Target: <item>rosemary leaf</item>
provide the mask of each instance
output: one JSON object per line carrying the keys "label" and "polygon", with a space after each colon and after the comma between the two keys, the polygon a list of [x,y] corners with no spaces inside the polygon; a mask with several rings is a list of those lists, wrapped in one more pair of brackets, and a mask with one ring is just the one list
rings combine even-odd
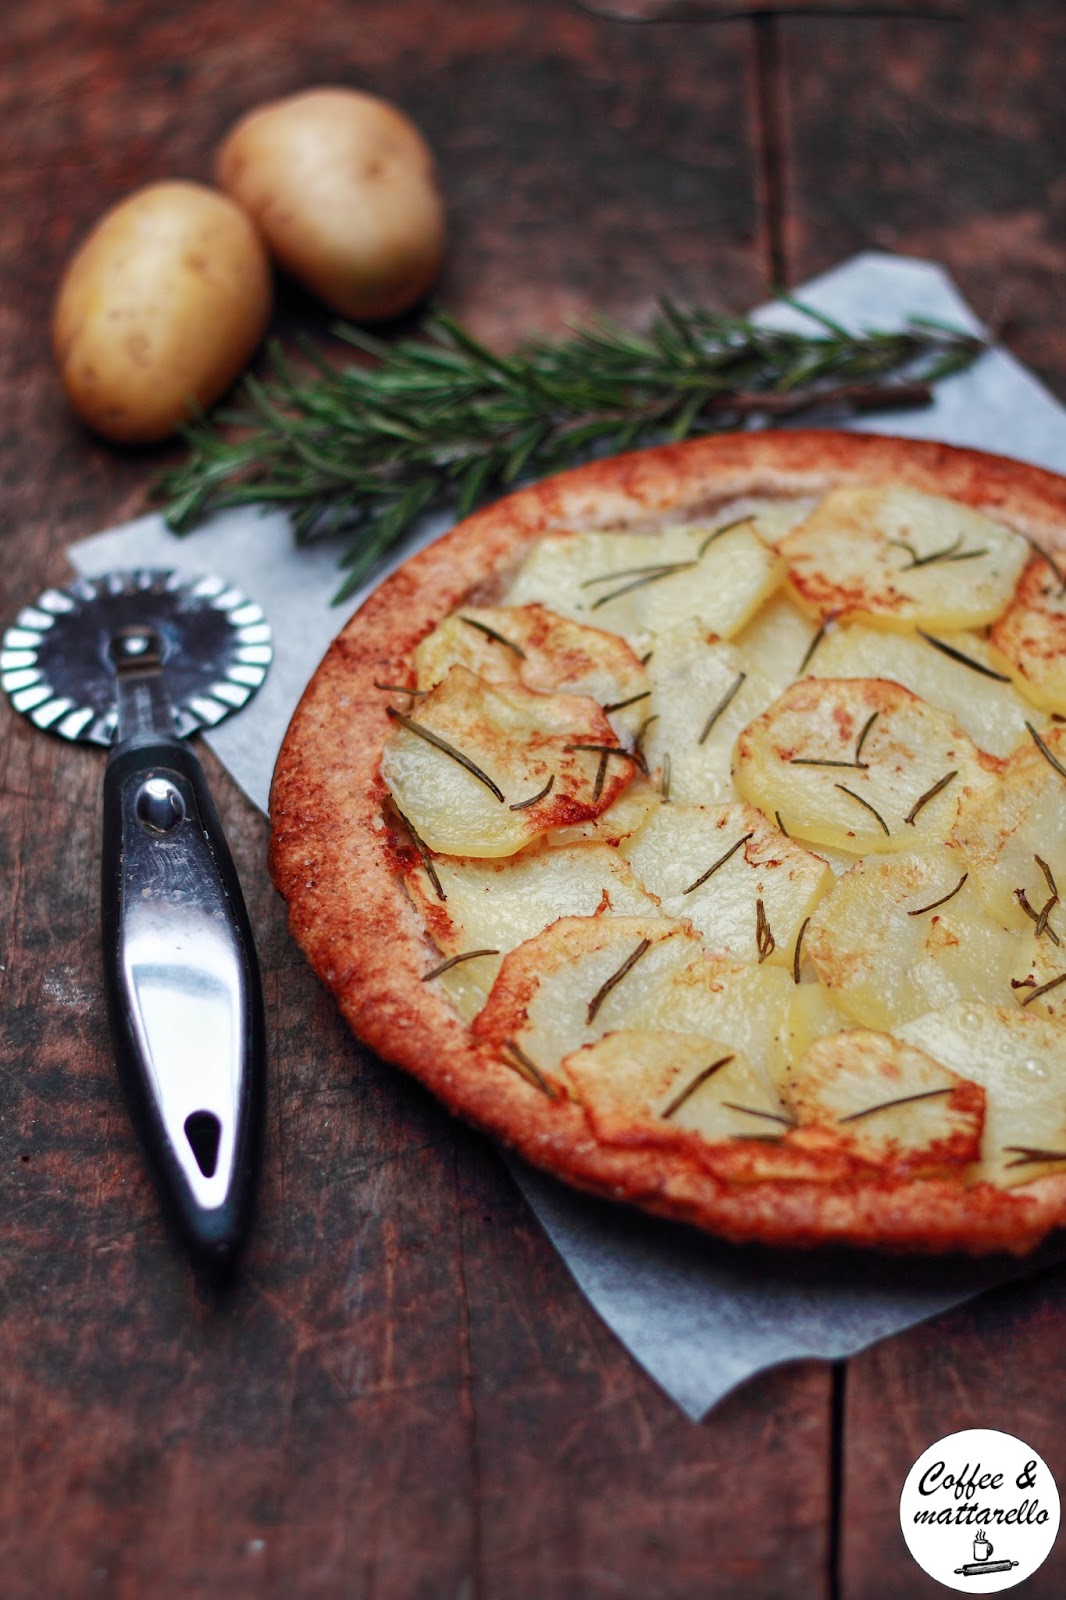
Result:
{"label": "rosemary leaf", "polygon": [[917,628],[916,633],[931,646],[946,656],[978,673],[996,681],[1007,683],[1011,682],[1009,675],[1003,674],[964,653],[947,642]]}
{"label": "rosemary leaf", "polygon": [[521,660],[526,660],[526,653],[522,648],[490,626],[479,620],[461,614],[458,619],[480,632],[491,640],[505,647]]}
{"label": "rosemary leaf", "polygon": [[509,805],[509,811],[516,812],[531,808],[550,793],[554,785],[555,775],[551,774],[543,788],[535,794],[524,800]]}
{"label": "rosemary leaf", "polygon": [[492,948],[483,948],[460,953],[448,958],[423,975],[421,981],[427,982],[438,977],[455,966],[469,960],[484,956],[499,954],[499,950]]}
{"label": "rosemary leaf", "polygon": [[1046,932],[1056,946],[1061,946],[1060,938],[1047,919],[1057,900],[1057,896],[1053,897],[1038,914],[1028,901],[1024,888],[1014,889],[1013,894],[1023,912],[1034,922],[1039,932]]}
{"label": "rosemary leaf", "polygon": [[730,1102],[722,1101],[722,1105],[728,1108],[745,1114],[779,1123],[788,1128],[793,1128],[798,1125],[794,1120],[783,1115],[762,1110]]}
{"label": "rosemary leaf", "polygon": [[690,1097],[713,1075],[735,1059],[735,1054],[728,1054],[713,1062],[697,1074],[669,1103],[661,1114],[662,1119],[666,1120],[673,1116]]}
{"label": "rosemary leaf", "polygon": [[758,898],[756,904],[756,943],[759,964],[763,963],[773,952],[776,947],[776,941],[772,933],[766,912],[763,900]]}
{"label": "rosemary leaf", "polygon": [[917,817],[926,804],[939,795],[958,774],[957,770],[953,770],[936,782],[918,798],[905,818],[905,823],[913,826]]}
{"label": "rosemary leaf", "polygon": [[838,1119],[838,1124],[841,1125],[868,1117],[882,1111],[902,1105],[952,1094],[954,1087],[949,1085],[943,1088],[926,1091],[900,1097],[872,1106]]}
{"label": "rosemary leaf", "polygon": [[754,836],[753,831],[749,831],[746,835],[742,836],[700,876],[681,892],[687,895],[703,885],[721,867]]}
{"label": "rosemary leaf", "polygon": [[806,671],[813,657],[819,646],[824,639],[828,628],[828,622],[823,622],[809,644],[797,671],[796,677],[802,677]]}
{"label": "rosemary leaf", "polygon": [[505,796],[495,783],[481,768],[462,752],[431,730],[391,707],[386,708],[388,716],[406,729],[451,758],[486,786],[500,803],[505,802]]}
{"label": "rosemary leaf", "polygon": [[697,741],[697,745],[703,745],[716,723],[728,708],[739,691],[746,679],[748,673],[741,671],[713,709],[707,719]]}
{"label": "rosemary leaf", "polygon": [[873,805],[844,785],[837,782],[835,787],[848,795],[873,815],[879,824],[886,836],[891,836],[890,831],[883,818]]}
{"label": "rosemary leaf", "polygon": [[622,701],[606,704],[602,707],[605,713],[613,713],[638,703],[650,697],[653,691],[649,690],[636,694]]}
{"label": "rosemary leaf", "polygon": [[[443,311],[429,319],[422,334],[388,343],[341,324],[336,336],[358,353],[358,363],[336,366],[312,348],[307,352],[309,372],[295,372],[274,346],[271,378],[245,380],[236,403],[188,426],[186,460],[163,475],[156,487],[171,527],[184,532],[214,511],[244,503],[281,507],[289,513],[299,543],[339,534],[348,538],[344,592],[351,593],[421,515],[432,510],[466,511],[507,489],[521,475],[543,476],[593,456],[692,433],[728,430],[828,408],[928,404],[932,383],[969,365],[983,348],[981,341],[955,329],[916,321],[898,330],[855,333],[817,320],[812,332],[777,330],[699,308],[664,307],[644,334],[596,321],[558,340],[529,340],[507,356],[495,354]],[[970,559],[977,553],[954,549],[915,561]]]}
{"label": "rosemary leaf", "polygon": [[801,980],[801,954],[803,939],[811,919],[809,915],[800,927],[795,946],[793,962],[793,972],[794,982],[798,985]]}
{"label": "rosemary leaf", "polygon": [[608,978],[589,1002],[586,1021],[590,1026],[609,994],[624,978],[650,947],[652,941],[645,937],[615,972]]}
{"label": "rosemary leaf", "polygon": [[953,889],[935,901],[920,908],[908,911],[908,915],[912,917],[923,915],[945,904],[956,896],[961,890],[967,881],[969,872],[964,872]]}
{"label": "rosemary leaf", "polygon": [[1066,768],[1060,763],[1032,724],[1026,721],[1025,725],[1040,752],[1054,769],[1066,779]]}
{"label": "rosemary leaf", "polygon": [[1066,971],[1047,982],[1033,989],[1020,1004],[1024,1007],[1028,1005],[1034,1000],[1057,988],[1066,981]]}
{"label": "rosemary leaf", "polygon": [[1034,855],[1034,859],[1042,873],[1052,896],[1058,898],[1058,891],[1056,883],[1050,867],[1047,862],[1037,855]]}
{"label": "rosemary leaf", "polygon": [[741,526],[754,520],[751,516],[745,516],[731,521],[713,530],[705,536],[698,549],[697,559],[702,558],[708,549],[720,538],[737,527]]}
{"label": "rosemary leaf", "polygon": [[1066,1161],[1066,1151],[1054,1151],[1031,1147],[1006,1146],[1003,1153],[1016,1154],[1018,1159],[1006,1164],[1007,1170],[1017,1167],[1045,1162]]}
{"label": "rosemary leaf", "polygon": [[443,902],[448,898],[441,884],[428,848],[406,816],[396,807],[397,815],[407,831],[438,897]]}
{"label": "rosemary leaf", "polygon": [[559,1097],[557,1092],[548,1082],[541,1071],[527,1054],[511,1039],[506,1039],[503,1047],[513,1056],[513,1061],[504,1063],[525,1077],[550,1098],[555,1099]]}

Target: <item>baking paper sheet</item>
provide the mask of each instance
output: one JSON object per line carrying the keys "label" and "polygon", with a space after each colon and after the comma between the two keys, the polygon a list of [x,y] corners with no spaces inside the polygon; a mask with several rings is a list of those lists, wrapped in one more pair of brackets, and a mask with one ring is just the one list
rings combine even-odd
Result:
{"label": "baking paper sheet", "polygon": [[[1024,1261],[894,1261],[837,1252],[808,1254],[737,1248],[576,1193],[514,1161],[513,1174],[582,1291],[636,1359],[692,1418],[699,1418],[738,1383],[764,1368],[802,1358],[840,1359],[996,1285],[1059,1258],[1060,1245]],[[192,572],[213,571],[238,582],[262,605],[274,627],[276,657],[265,686],[245,711],[205,737],[251,800],[265,811],[272,766],[292,710],[330,640],[369,590],[363,590],[341,609],[328,604],[338,584],[337,551],[327,546],[295,550],[284,514],[243,509],[218,516],[193,536],[179,540],[153,515],[77,543],[68,554],[80,574],[153,564]],[[851,427],[992,450],[1066,473],[1066,411],[1012,356],[993,350],[968,371],[939,386],[934,406],[918,411],[868,415]],[[849,326],[889,328],[915,315],[982,331],[948,277],[931,263],[867,252],[799,289],[797,299]],[[442,532],[449,521],[439,517],[425,522],[387,569]],[[777,304],[758,313],[767,323],[804,326],[800,312]]]}

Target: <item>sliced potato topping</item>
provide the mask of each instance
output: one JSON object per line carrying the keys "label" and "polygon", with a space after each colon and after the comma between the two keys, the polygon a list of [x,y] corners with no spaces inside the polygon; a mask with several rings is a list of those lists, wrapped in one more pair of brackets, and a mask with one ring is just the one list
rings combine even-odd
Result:
{"label": "sliced potato topping", "polygon": [[510,606],[537,601],[569,617],[611,630],[643,648],[652,636],[697,617],[707,630],[726,637],[738,630],[784,578],[784,564],[759,537],[749,519],[736,526],[716,527],[715,523],[669,526],[660,532],[643,534],[594,532],[553,534],[539,541],[517,575],[506,599]]}
{"label": "sliced potato topping", "polygon": [[757,809],[741,802],[715,807],[661,805],[636,832],[619,846],[645,888],[657,897],[667,915],[677,919],[687,918],[702,936],[705,946],[714,953],[752,962],[765,961],[792,969],[795,941],[801,925],[836,880],[826,862],[781,834]]}
{"label": "sliced potato topping", "polygon": [[995,658],[1014,676],[1020,689],[1031,703],[1048,711],[1066,714],[1066,589],[1059,571],[1043,555],[1034,555],[1025,568],[1009,607],[996,623],[990,637]]}
{"label": "sliced potato topping", "polygon": [[1032,709],[1012,685],[987,675],[998,671],[989,645],[979,634],[968,632],[937,635],[899,634],[856,625],[830,629],[815,651],[808,670],[812,676],[831,678],[883,678],[904,685],[934,706],[951,714],[979,747],[1001,757],[1009,755],[1025,735],[1025,719],[1035,720],[1039,728],[1046,726],[1046,719]]}
{"label": "sliced potato topping", "polygon": [[796,986],[788,1002],[787,1045],[789,1063],[799,1060],[814,1041],[825,1036],[839,1033],[854,1026],[854,1020],[835,1005],[827,990],[819,982],[803,982]]}
{"label": "sliced potato topping", "polygon": [[921,1049],[883,1033],[856,1029],[848,1034],[818,1039],[787,1075],[787,1098],[803,1123],[825,1126],[849,1153],[881,1166],[931,1172],[967,1166],[980,1159],[985,1107],[984,1089],[963,1078]]}
{"label": "sliced potato topping", "polygon": [[586,695],[606,707],[625,705],[631,723],[639,723],[641,712],[637,698],[650,692],[640,660],[618,635],[571,620],[539,604],[514,607],[467,606],[438,625],[414,652],[418,689],[430,689],[443,679],[452,665],[463,665],[483,679],[495,683],[519,683],[542,694],[564,693]]}
{"label": "sliced potato topping", "polygon": [[708,637],[699,623],[690,623],[658,638],[647,669],[653,688],[649,723],[641,743],[650,767],[661,774],[663,793],[673,802],[696,804],[737,799],[731,773],[732,751],[738,732],[774,699],[772,686],[761,674],[747,665],[735,647]]}
{"label": "sliced potato topping", "polygon": [[799,602],[815,616],[869,621],[878,626],[906,632],[916,627],[953,630],[977,627],[995,621],[1008,604],[1029,552],[1025,540],[1007,527],[957,502],[895,486],[834,489],[819,505],[809,518],[781,542],[780,551],[789,565],[789,583]]}
{"label": "sliced potato topping", "polygon": [[713,1141],[738,1137],[744,1139],[780,1135],[793,1123],[768,1075],[722,1040],[672,1032],[631,1029],[609,1034],[565,1057],[560,1067],[573,1097],[585,1107],[596,1135],[610,1143],[644,1142],[650,1133],[667,1134],[681,1128]]}
{"label": "sliced potato topping", "polygon": [[1027,1183],[1043,1175],[1066,1172],[1066,1031],[1044,1017],[1008,1007],[982,1006],[963,1001],[913,1020],[893,1031],[899,1039],[922,1050],[953,1071],[981,1085],[987,1093],[981,1161],[974,1176],[1007,1187]]}
{"label": "sliced potato topping", "polygon": [[844,875],[814,913],[805,934],[803,947],[834,1004],[865,1027],[887,1029],[961,997],[1007,1004],[1024,958],[1020,935],[1008,932],[988,916],[958,850],[932,844],[925,851],[860,862]]}
{"label": "sliced potato topping", "polygon": [[432,862],[444,899],[431,881],[423,863],[413,853],[405,860],[405,881],[431,936],[445,957],[476,950],[493,950],[495,954],[475,958],[459,986],[465,990],[475,984],[483,1005],[505,954],[562,916],[592,917],[598,915],[659,916],[657,903],[642,889],[624,858],[607,844],[591,842],[553,848],[542,842],[502,860],[438,857]]}
{"label": "sliced potato topping", "polygon": [[605,811],[583,822],[552,830],[545,836],[548,844],[564,846],[587,840],[597,840],[614,846],[637,830],[651,812],[661,804],[660,787],[639,774]]}
{"label": "sliced potato topping", "polygon": [[[1050,899],[1066,884],[1066,779],[1029,736],[1009,760],[1004,771],[988,792],[964,795],[952,835],[973,874],[977,890],[989,914],[1008,928],[1031,928]],[[1041,737],[1046,752],[1066,768],[1066,728],[1050,727]],[[1066,938],[1066,917],[1052,905],[1048,916],[1056,932]]]}
{"label": "sliced potato topping", "polygon": [[[489,685],[463,666],[455,666],[394,730],[383,747],[381,773],[400,810],[430,850],[456,855],[496,857],[511,855],[548,830],[581,821],[605,810],[630,781],[633,769],[601,708],[587,697],[539,695],[518,685]],[[608,754],[601,773],[602,746],[620,749],[619,755]]]}
{"label": "sliced potato topping", "polygon": [[721,1039],[775,1076],[784,1067],[787,1005],[793,987],[791,977],[780,968],[734,964],[709,957],[694,934],[667,919],[600,917],[588,919],[563,918],[505,957],[487,1004],[474,1025],[475,1034],[502,1049],[508,1040],[518,1044],[548,1078],[555,1074],[562,1057],[614,1029],[633,1028],[688,1032]]}
{"label": "sliced potato topping", "polygon": [[[813,656],[809,667],[805,663],[819,631],[816,623],[803,613],[785,592],[771,597],[732,641],[742,657],[742,665],[770,684],[774,698],[805,672],[815,673],[818,669]],[[846,672],[830,674],[836,676],[849,676]],[[880,675],[863,672],[863,676]],[[815,656],[823,646],[819,643]]]}
{"label": "sliced potato topping", "polygon": [[983,757],[954,720],[895,682],[868,679],[802,679],[739,735],[733,777],[741,795],[770,815],[778,814],[787,832],[794,837],[860,854],[907,850],[921,840],[939,841],[949,834],[961,797],[991,785],[991,757]]}

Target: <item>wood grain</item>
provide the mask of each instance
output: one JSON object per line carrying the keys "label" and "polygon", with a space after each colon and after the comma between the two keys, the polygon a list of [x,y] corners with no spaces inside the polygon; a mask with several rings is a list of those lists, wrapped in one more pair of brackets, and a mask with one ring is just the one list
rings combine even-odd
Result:
{"label": "wood grain", "polygon": [[[942,261],[982,316],[1003,328],[1004,341],[1062,395],[1066,393],[1066,345],[1059,312],[1066,257],[1066,215],[1061,170],[1065,114],[1051,63],[1064,57],[1066,14],[1051,4],[1022,3],[1009,9],[988,1],[968,5],[966,22],[948,27],[873,20],[781,22],[779,88],[785,134],[785,244],[790,280],[796,282],[863,248],[884,248]],[[1063,1482],[1066,1405],[1057,1375],[1066,1327],[1066,1276],[1061,1269],[996,1292],[849,1362],[844,1387],[838,1577],[840,1600],[901,1600],[944,1593],[909,1560],[900,1534],[897,1501],[912,1460],[939,1437],[968,1427],[991,1427],[1017,1434],[1039,1450]],[[1061,1545],[1023,1590],[1042,1600],[1063,1594],[1066,1559]]]}
{"label": "wood grain", "polygon": [[[572,1283],[490,1147],[449,1120],[425,1094],[356,1047],[293,947],[264,869],[265,827],[211,759],[206,764],[245,888],[263,966],[271,1052],[265,1161],[257,1228],[238,1283],[221,1297],[198,1290],[165,1233],[113,1074],[100,993],[97,939],[101,755],[40,736],[0,707],[0,1002],[4,1009],[0,1119],[0,1363],[7,1421],[0,1457],[0,1585],[6,1600],[217,1596],[378,1600],[613,1596],[825,1595],[829,1434],[828,1377],[812,1363],[747,1384],[699,1428],[687,1422],[606,1332]],[[30,0],[4,15],[0,102],[8,159],[0,176],[0,464],[4,616],[63,575],[68,541],[141,510],[152,475],[173,450],[119,452],[94,442],[65,409],[47,347],[50,303],[64,258],[102,209],[139,184],[172,174],[206,181],[218,137],[251,103],[318,82],[348,82],[393,97],[420,121],[439,154],[452,227],[442,301],[501,343],[596,308],[639,320],[660,292],[738,308],[764,295],[747,28],[722,25],[711,58],[692,51],[688,29],[626,30],[565,3],[302,0],[160,3]],[[276,327],[324,334],[328,319],[291,286],[281,286]]]}

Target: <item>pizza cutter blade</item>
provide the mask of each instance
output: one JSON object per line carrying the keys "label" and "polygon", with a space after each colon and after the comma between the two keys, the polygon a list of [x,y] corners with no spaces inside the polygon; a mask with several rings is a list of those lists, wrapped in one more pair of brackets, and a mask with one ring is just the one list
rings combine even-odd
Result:
{"label": "pizza cutter blade", "polygon": [[6,629],[0,649],[0,681],[14,708],[40,728],[70,739],[111,746],[104,779],[102,918],[105,987],[117,1064],[167,1210],[200,1265],[222,1268],[232,1260],[248,1231],[262,1107],[266,1036],[260,980],[252,933],[236,872],[198,760],[184,740],[195,729],[215,725],[244,705],[264,680],[272,655],[270,630],[259,607],[220,579],[141,568],[47,590]]}

